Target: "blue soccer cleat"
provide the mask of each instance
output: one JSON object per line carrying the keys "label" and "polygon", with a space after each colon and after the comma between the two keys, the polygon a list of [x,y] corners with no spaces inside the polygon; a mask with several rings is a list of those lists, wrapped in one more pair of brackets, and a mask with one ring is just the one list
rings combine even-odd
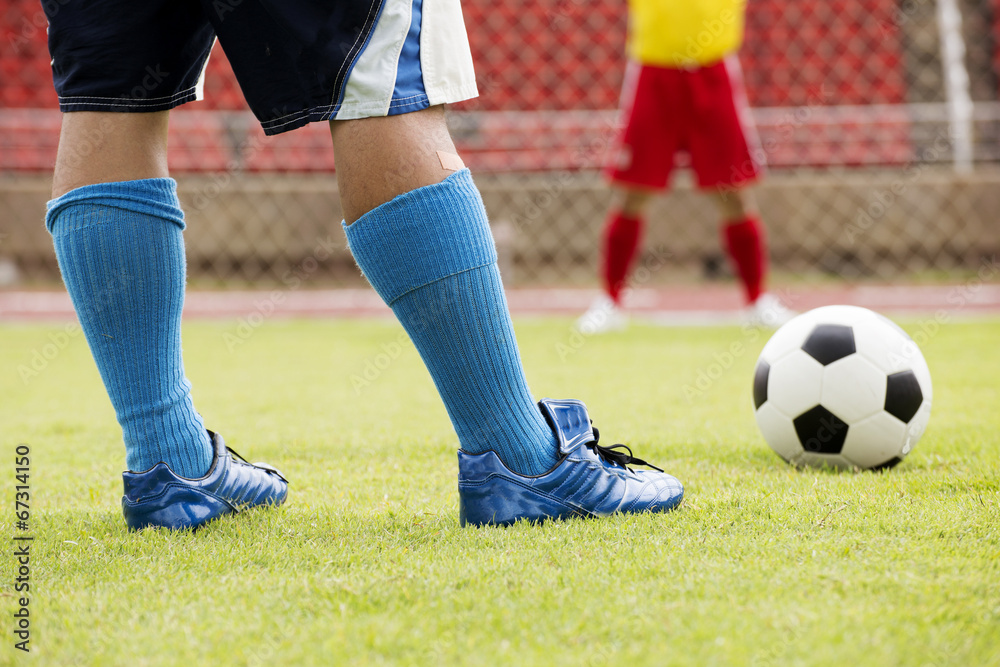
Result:
{"label": "blue soccer cleat", "polygon": [[221,436],[208,430],[214,449],[213,462],[206,475],[198,480],[178,476],[164,463],[159,463],[147,471],[138,473],[128,471],[123,473],[124,491],[122,502],[123,512],[128,526],[132,531],[152,526],[173,529],[195,528],[223,515],[262,505],[281,505],[287,497],[288,483],[279,471],[265,464],[251,464],[236,452],[226,447]]}
{"label": "blue soccer cleat", "polygon": [[[625,445],[598,446],[599,431],[591,426],[585,405],[579,400],[544,399],[538,403],[545,418],[556,433],[561,459],[552,470],[540,476],[523,476],[509,470],[493,451],[473,455],[459,450],[460,525],[507,525],[519,520],[539,521],[572,517],[600,517],[616,513],[663,512],[676,508],[683,499],[683,486],[676,478],[633,456]],[[633,471],[630,465],[646,465],[656,471]]]}

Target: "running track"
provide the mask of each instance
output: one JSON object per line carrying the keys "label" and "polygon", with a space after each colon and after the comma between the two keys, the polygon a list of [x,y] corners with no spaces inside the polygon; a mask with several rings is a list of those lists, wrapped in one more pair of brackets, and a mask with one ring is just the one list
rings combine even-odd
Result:
{"label": "running track", "polygon": [[[952,285],[912,286],[855,286],[778,289],[777,293],[788,306],[797,311],[833,304],[852,304],[903,317],[933,317],[955,319],[1000,316],[1000,274],[995,273]],[[325,318],[391,317],[390,311],[370,289],[240,291],[192,291],[187,294],[184,315],[190,319],[237,319],[247,317]],[[731,285],[712,285],[633,290],[628,301],[630,311],[635,319],[670,325],[732,324],[740,322],[741,302],[736,288]],[[512,289],[508,291],[508,300],[514,316],[575,316],[585,311],[598,292],[593,289],[574,288],[570,289]],[[66,291],[54,291],[0,291],[0,322],[66,321],[76,319]]]}

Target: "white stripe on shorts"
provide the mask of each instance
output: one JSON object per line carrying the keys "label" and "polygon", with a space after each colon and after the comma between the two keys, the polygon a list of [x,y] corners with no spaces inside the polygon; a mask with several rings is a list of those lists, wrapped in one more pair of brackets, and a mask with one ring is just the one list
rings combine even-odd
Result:
{"label": "white stripe on shorts", "polygon": [[473,63],[460,0],[423,0],[420,50],[424,85],[431,105],[436,105],[455,102],[476,97],[478,94]]}
{"label": "white stripe on shorts", "polygon": [[[420,35],[420,61],[424,86],[430,105],[449,103],[477,97],[477,91],[471,54],[459,0],[422,0]],[[412,0],[385,0],[385,4],[367,45],[357,61],[345,85],[343,103],[335,118],[344,120],[387,115],[396,83],[399,58],[412,20]]]}
{"label": "white stripe on shorts", "polygon": [[747,145],[750,158],[759,171],[766,167],[766,154],[762,146],[752,114],[746,91],[745,83],[742,68],[737,54],[733,53],[723,58],[723,64],[729,77],[736,111]]}
{"label": "white stripe on shorts", "polygon": [[395,84],[399,57],[411,22],[412,10],[412,0],[384,0],[384,6],[368,42],[353,68],[345,86],[343,104],[335,117],[339,120],[344,120],[387,115]]}
{"label": "white stripe on shorts", "polygon": [[195,99],[198,101],[204,100],[204,86],[208,62],[217,42],[217,37],[213,42],[203,64],[201,72],[195,86]]}

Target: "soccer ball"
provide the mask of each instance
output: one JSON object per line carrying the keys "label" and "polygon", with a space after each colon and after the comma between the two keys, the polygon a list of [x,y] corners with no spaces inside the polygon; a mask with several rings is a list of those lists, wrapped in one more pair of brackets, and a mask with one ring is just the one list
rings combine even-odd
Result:
{"label": "soccer ball", "polygon": [[929,420],[932,397],[931,375],[917,344],[900,328],[882,315],[864,308],[838,305],[818,308],[799,315],[781,327],[766,344],[756,364],[753,381],[753,398],[758,426],[769,445],[782,458],[793,465],[826,466],[848,469],[888,468],[897,464],[915,447]]}

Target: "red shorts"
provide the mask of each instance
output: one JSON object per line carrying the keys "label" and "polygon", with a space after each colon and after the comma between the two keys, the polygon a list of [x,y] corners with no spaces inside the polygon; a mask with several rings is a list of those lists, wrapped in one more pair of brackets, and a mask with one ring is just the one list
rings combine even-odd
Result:
{"label": "red shorts", "polygon": [[750,118],[738,60],[731,56],[715,64],[691,70],[629,63],[622,88],[621,115],[624,123],[609,153],[605,174],[613,183],[656,189],[666,189],[678,152],[687,152],[700,188],[737,186],[754,181],[761,170],[762,153]]}

